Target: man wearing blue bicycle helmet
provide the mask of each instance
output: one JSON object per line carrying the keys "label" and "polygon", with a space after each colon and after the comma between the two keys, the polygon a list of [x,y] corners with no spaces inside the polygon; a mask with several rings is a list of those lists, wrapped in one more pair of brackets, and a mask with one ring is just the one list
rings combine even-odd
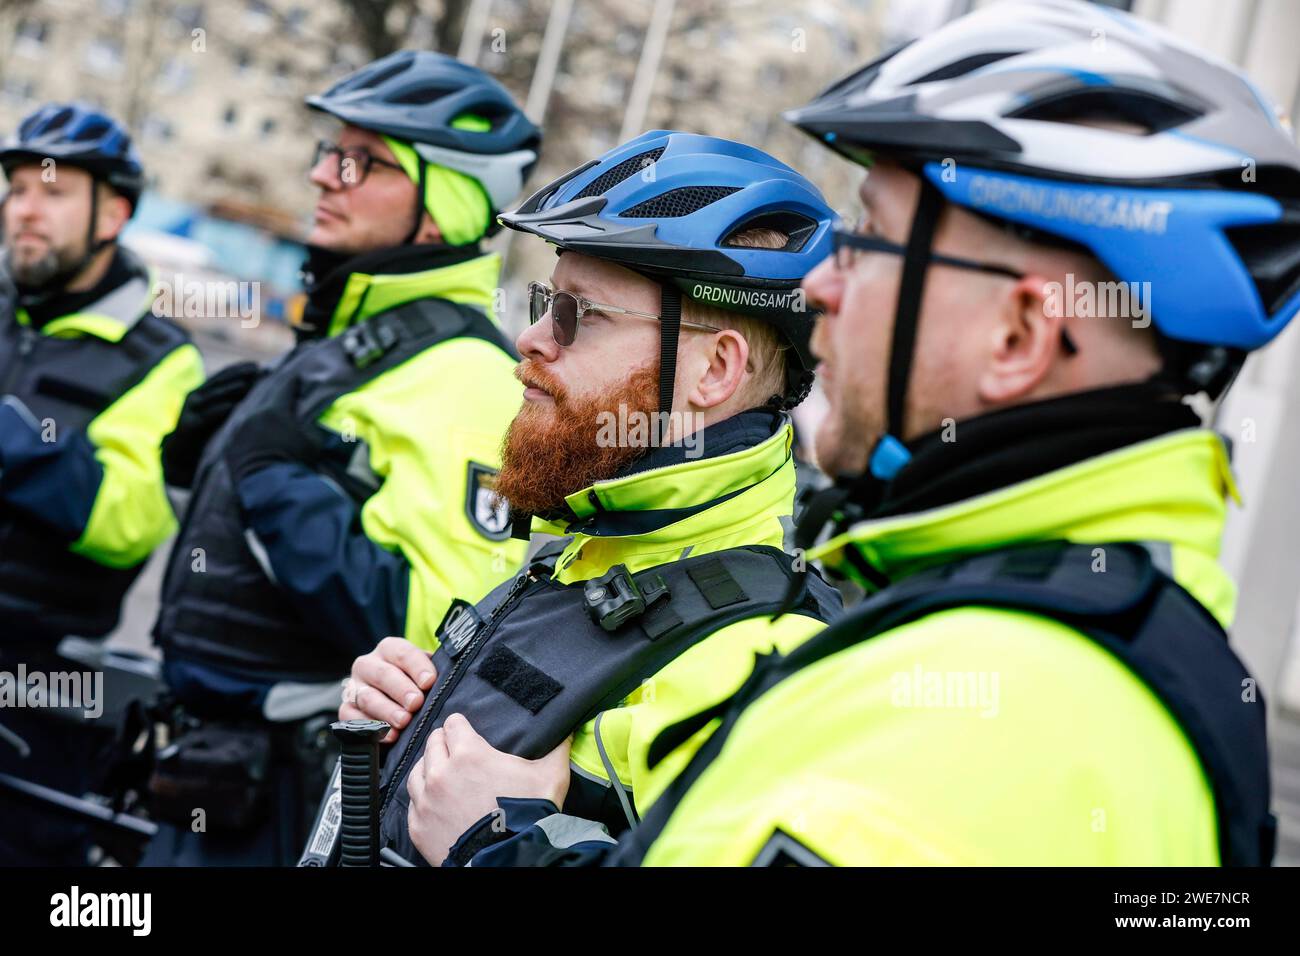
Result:
{"label": "man wearing blue bicycle helmet", "polygon": [[813,340],[831,410],[816,439],[818,460],[841,480],[808,514],[805,542],[830,519],[835,534],[819,553],[866,587],[869,597],[797,650],[762,661],[739,693],[665,733],[650,747],[651,761],[681,771],[633,835],[611,853],[601,834],[558,819],[544,801],[505,802],[494,829],[521,835],[473,861],[687,865],[1267,865],[1274,849],[1263,700],[1224,636],[1233,616],[1234,585],[1216,559],[1233,482],[1225,443],[1183,400],[1221,394],[1246,354],[1270,341],[1300,310],[1300,148],[1246,78],[1140,21],[1090,3],[1006,3],[963,17],[847,77],[789,118],[823,143],[868,168],[860,226],[835,233],[836,253],[804,281],[809,297],[826,308]]}
{"label": "man wearing blue bicycle helmet", "polygon": [[[87,105],[52,103],[27,116],[0,150],[8,187],[3,204],[5,270],[15,295],[0,317],[0,650],[0,669],[11,675],[22,665],[32,674],[79,670],[55,652],[62,636],[101,638],[118,624],[123,599],[151,552],[175,530],[176,522],[164,486],[158,444],[175,426],[183,401],[203,377],[201,358],[184,331],[156,312],[153,284],[146,267],[116,242],[145,185],[141,161],[125,129],[114,119]],[[90,784],[94,728],[110,722],[77,726],[6,707],[2,721],[27,741],[32,757],[19,761],[8,743],[0,745],[0,769],[79,796]],[[85,863],[85,832],[62,821],[27,818],[6,808],[7,824],[0,836],[0,861]]]}
{"label": "man wearing blue bicycle helmet", "polygon": [[[788,409],[802,399],[812,379],[806,339],[813,323],[798,289],[799,278],[828,252],[832,213],[811,182],[758,149],[714,137],[652,130],[541,189],[502,222],[550,241],[559,254],[549,281],[530,284],[531,326],[517,338],[525,400],[507,436],[497,490],[541,529],[568,537],[538,554],[526,573],[445,620],[433,660],[403,642],[389,642],[356,662],[342,717],[378,717],[403,730],[388,758],[381,823],[384,844],[409,859],[440,863],[447,850],[443,795],[425,784],[449,755],[471,747],[476,758],[528,780],[553,768],[564,778],[569,808],[621,830],[635,821],[669,778],[647,772],[644,747],[658,730],[740,684],[757,651],[793,646],[820,628],[838,606],[838,595],[814,574],[799,582],[784,546],[796,486]],[[573,734],[574,742],[542,765],[531,762]],[[794,584],[793,613],[770,622]]]}
{"label": "man wearing blue bicycle helmet", "polygon": [[[495,313],[501,261],[480,243],[495,227],[494,215],[517,194],[538,155],[541,134],[501,85],[480,70],[440,53],[407,50],[391,54],[348,75],[306,104],[339,126],[335,139],[319,142],[309,175],[319,194],[308,241],[307,298],[295,348],[269,370],[235,366],[194,398],[164,449],[171,482],[192,488],[191,503],[167,568],[155,632],[170,689],[202,727],[173,746],[156,779],[161,814],[178,826],[175,848],[158,848],[172,861],[267,863],[294,860],[330,755],[326,715],[338,706],[340,682],[353,659],[387,636],[404,634],[425,648],[455,596],[477,599],[521,564],[525,550],[491,492],[502,437],[519,400],[512,350]],[[190,832],[191,814],[208,807],[208,830]],[[214,750],[228,758],[214,770],[206,758]]]}

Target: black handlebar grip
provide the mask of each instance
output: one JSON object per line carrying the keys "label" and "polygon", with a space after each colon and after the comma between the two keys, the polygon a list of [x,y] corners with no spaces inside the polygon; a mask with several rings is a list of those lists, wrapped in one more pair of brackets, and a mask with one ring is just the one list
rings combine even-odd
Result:
{"label": "black handlebar grip", "polygon": [[340,825],[340,867],[377,867],[379,863],[379,742],[390,729],[390,724],[377,720],[353,719],[331,723],[332,731],[341,744],[340,767],[341,814]]}

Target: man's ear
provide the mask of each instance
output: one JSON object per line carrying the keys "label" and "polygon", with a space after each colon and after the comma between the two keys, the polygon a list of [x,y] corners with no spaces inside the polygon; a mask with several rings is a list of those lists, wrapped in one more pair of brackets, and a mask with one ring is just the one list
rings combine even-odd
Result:
{"label": "man's ear", "polygon": [[684,333],[692,341],[688,361],[683,364],[682,370],[691,376],[686,397],[690,404],[699,409],[714,408],[729,400],[739,389],[743,382],[749,360],[749,342],[738,330],[725,329],[715,333]]}
{"label": "man's ear", "polygon": [[1048,376],[1062,353],[1061,342],[1065,316],[1058,295],[1053,298],[1050,282],[1040,274],[1029,274],[1018,280],[1003,299],[992,328],[988,364],[978,379],[979,397],[984,403],[996,406],[1019,400],[1034,392]]}
{"label": "man's ear", "polygon": [[107,187],[97,185],[102,191],[99,197],[96,230],[96,240],[112,240],[116,239],[130,218],[132,209],[130,202],[124,197]]}

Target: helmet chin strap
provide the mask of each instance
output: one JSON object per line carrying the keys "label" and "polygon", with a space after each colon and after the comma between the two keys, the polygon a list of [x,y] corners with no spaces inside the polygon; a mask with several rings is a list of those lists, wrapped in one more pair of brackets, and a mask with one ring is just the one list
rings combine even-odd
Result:
{"label": "helmet chin strap", "polygon": [[922,298],[933,238],[944,203],[943,194],[921,173],[920,190],[907,244],[897,301],[891,344],[885,428],[872,450],[868,467],[871,476],[882,482],[890,481],[912,457],[901,439],[906,414],[906,400],[914,357]]}
{"label": "helmet chin strap", "polygon": [[940,191],[922,175],[921,186],[906,247],[891,339],[885,427],[872,449],[865,473],[836,476],[834,483],[812,496],[799,518],[795,531],[795,546],[800,549],[811,548],[827,523],[833,521],[838,529],[867,517],[883,497],[886,486],[910,460],[911,454],[900,438],[905,418],[906,401],[918,330],[920,309],[933,238],[945,202]]}
{"label": "helmet chin strap", "polygon": [[90,216],[86,234],[86,252],[73,264],[57,272],[41,286],[42,291],[41,298],[45,298],[57,291],[61,291],[85,269],[99,252],[115,242],[115,238],[96,240],[95,235],[98,213],[98,181],[92,178],[91,185]]}
{"label": "helmet chin strap", "polygon": [[662,282],[661,287],[661,314],[659,390],[659,413],[656,423],[656,445],[662,446],[667,438],[673,403],[677,353],[681,322],[681,291],[670,282]]}
{"label": "helmet chin strap", "polygon": [[417,185],[414,223],[409,233],[402,241],[402,245],[413,244],[421,227],[425,211],[425,197],[427,164],[425,160],[417,156],[418,167],[419,171]]}

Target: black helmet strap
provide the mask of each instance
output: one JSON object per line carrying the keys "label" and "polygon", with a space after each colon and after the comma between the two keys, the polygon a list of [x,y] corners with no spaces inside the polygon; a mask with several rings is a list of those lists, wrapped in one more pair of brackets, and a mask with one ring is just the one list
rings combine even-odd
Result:
{"label": "black helmet strap", "polygon": [[89,218],[86,235],[86,251],[79,260],[50,279],[44,288],[49,288],[56,285],[62,287],[77,277],[100,251],[116,242],[115,238],[96,240],[95,235],[99,207],[98,196],[99,179],[92,176]]}
{"label": "black helmet strap", "polygon": [[896,432],[901,442],[905,419],[907,394],[914,357],[921,305],[933,238],[944,203],[944,198],[938,189],[922,173],[920,190],[905,253],[892,333],[887,400],[887,417],[884,433]]}
{"label": "black helmet strap", "polygon": [[680,333],[682,302],[680,290],[670,282],[662,282],[661,287],[660,354],[659,383],[659,414],[656,426],[658,443],[661,447],[666,441],[673,403],[678,343]]}
{"label": "black helmet strap", "polygon": [[425,210],[425,200],[427,165],[426,161],[417,152],[418,175],[416,183],[417,189],[416,193],[414,222],[410,231],[403,241],[402,245],[413,244],[421,226]]}

